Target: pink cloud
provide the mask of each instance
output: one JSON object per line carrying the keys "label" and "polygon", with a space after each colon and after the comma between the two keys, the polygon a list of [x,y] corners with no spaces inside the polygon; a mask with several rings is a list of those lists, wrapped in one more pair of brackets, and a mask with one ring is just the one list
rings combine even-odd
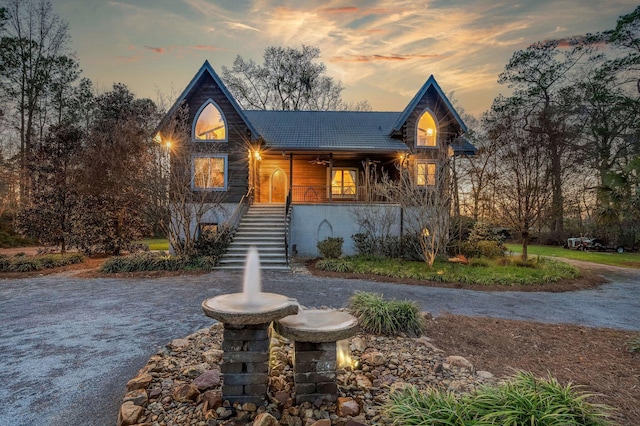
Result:
{"label": "pink cloud", "polygon": [[402,55],[398,54],[384,55],[375,54],[373,55],[361,55],[341,56],[333,57],[329,60],[332,62],[364,62],[387,61],[404,61],[419,58],[417,59],[432,58],[439,58],[444,57],[443,55],[433,54],[416,54]]}
{"label": "pink cloud", "polygon": [[[332,14],[349,14],[364,15],[385,14],[393,12],[391,9],[381,8],[363,9],[358,7],[352,6],[347,6],[343,7],[339,7],[319,9],[319,12],[323,13]],[[397,12],[397,10],[394,11]]]}
{"label": "pink cloud", "polygon": [[152,51],[156,53],[162,54],[166,52],[166,49],[162,47],[157,47],[145,46],[145,48]]}

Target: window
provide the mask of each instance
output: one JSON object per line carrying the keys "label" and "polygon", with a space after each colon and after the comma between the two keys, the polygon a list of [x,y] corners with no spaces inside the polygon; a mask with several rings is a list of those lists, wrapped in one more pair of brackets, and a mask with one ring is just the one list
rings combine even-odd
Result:
{"label": "window", "polygon": [[333,169],[331,179],[331,195],[340,198],[355,198],[357,185],[357,171],[354,169]]}
{"label": "window", "polygon": [[417,186],[435,186],[436,182],[436,163],[432,162],[417,162],[417,177],[416,182]]}
{"label": "window", "polygon": [[227,165],[226,156],[214,156],[210,157],[195,157],[193,160],[193,189],[202,189],[225,190],[227,186]]}
{"label": "window", "polygon": [[417,131],[417,146],[428,147],[433,147],[437,146],[437,126],[435,121],[432,115],[427,111],[425,111],[420,118],[418,122]]}
{"label": "window", "polygon": [[197,116],[194,128],[194,139],[205,141],[226,141],[226,127],[224,118],[219,108],[210,99],[200,111]]}

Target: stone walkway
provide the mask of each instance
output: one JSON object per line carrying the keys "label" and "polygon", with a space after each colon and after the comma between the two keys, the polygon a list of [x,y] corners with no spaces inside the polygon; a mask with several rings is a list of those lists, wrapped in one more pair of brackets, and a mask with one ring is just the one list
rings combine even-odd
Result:
{"label": "stone walkway", "polygon": [[[3,367],[0,371],[0,426],[42,424],[52,425],[85,424],[106,425],[114,423],[125,385],[157,350],[175,338],[188,335],[213,322],[203,314],[200,304],[205,298],[241,290],[241,273],[217,271],[207,275],[146,279],[82,279],[58,275],[16,280],[0,279],[0,352]],[[384,293],[385,297],[414,300],[424,309],[436,315],[443,312],[549,322],[563,322],[640,331],[640,271],[619,269],[606,275],[613,282],[596,289],[567,293],[479,292],[463,290],[410,286],[355,280],[328,279],[302,274],[267,272],[263,274],[264,290],[296,298],[305,306],[340,308],[356,290]]]}

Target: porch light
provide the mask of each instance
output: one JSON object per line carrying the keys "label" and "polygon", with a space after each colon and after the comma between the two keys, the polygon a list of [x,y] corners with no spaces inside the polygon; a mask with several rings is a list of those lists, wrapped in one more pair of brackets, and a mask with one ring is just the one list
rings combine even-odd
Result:
{"label": "porch light", "polygon": [[260,151],[255,150],[253,154],[256,161],[261,161],[262,159]]}

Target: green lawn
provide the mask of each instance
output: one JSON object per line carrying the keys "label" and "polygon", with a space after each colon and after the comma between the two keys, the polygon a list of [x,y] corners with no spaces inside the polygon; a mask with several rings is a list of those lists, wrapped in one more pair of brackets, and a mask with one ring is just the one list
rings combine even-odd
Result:
{"label": "green lawn", "polygon": [[[563,247],[555,246],[529,245],[528,250],[529,256],[543,256],[556,257],[586,261],[602,264],[627,267],[640,268],[640,253],[632,253],[626,252],[621,254],[614,252],[584,252],[576,250],[564,249]],[[519,254],[522,250],[521,244],[506,244],[508,250]]]}
{"label": "green lawn", "polygon": [[161,250],[168,251],[169,249],[169,243],[168,239],[158,238],[154,238],[156,239],[146,239],[139,241],[136,242],[146,244],[149,246],[150,250]]}

